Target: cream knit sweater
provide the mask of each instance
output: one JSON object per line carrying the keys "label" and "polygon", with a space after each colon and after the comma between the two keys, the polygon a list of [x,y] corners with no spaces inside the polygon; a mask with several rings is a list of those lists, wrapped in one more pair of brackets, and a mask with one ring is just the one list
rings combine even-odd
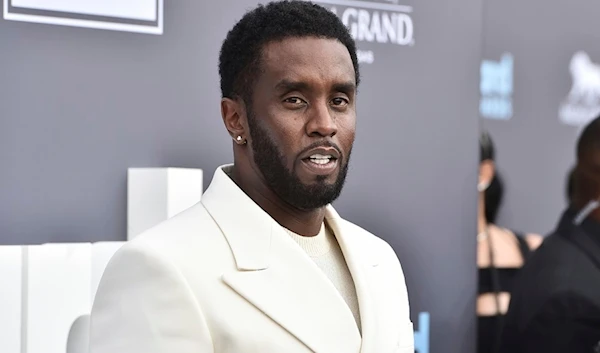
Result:
{"label": "cream knit sweater", "polygon": [[359,308],[355,285],[340,247],[334,235],[324,223],[318,235],[311,237],[302,236],[287,230],[289,234],[309,256],[331,281],[337,289],[353,314],[359,330],[361,330]]}

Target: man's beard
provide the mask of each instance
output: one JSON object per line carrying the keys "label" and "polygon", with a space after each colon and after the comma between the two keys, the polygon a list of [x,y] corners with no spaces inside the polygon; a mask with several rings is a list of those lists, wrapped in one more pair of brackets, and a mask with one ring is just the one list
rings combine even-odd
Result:
{"label": "man's beard", "polygon": [[317,177],[315,184],[305,185],[294,172],[286,167],[288,161],[268,134],[260,125],[250,107],[248,111],[248,122],[252,141],[253,159],[266,181],[269,188],[286,203],[300,210],[313,210],[328,205],[339,197],[347,175],[350,152],[338,159],[339,169],[336,181],[332,184],[327,184],[324,177]]}

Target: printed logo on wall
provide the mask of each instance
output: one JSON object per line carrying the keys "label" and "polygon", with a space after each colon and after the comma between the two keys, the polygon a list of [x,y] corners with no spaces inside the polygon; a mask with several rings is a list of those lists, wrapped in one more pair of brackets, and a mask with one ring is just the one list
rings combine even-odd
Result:
{"label": "printed logo on wall", "polygon": [[3,18],[8,20],[90,28],[152,34],[163,34],[163,0],[34,0],[4,0],[3,9]]}
{"label": "printed logo on wall", "polygon": [[349,29],[352,36],[358,45],[357,54],[359,63],[372,64],[375,59],[375,53],[371,50],[360,49],[361,43],[374,43],[404,46],[411,46],[415,45],[414,34],[414,25],[410,15],[413,11],[412,6],[401,5],[398,0],[368,0],[364,1],[352,0],[314,0],[324,6],[328,6],[331,11],[340,17],[342,21]]}
{"label": "printed logo on wall", "polygon": [[429,353],[430,333],[430,314],[427,312],[420,312],[418,318],[419,331],[415,330],[414,337],[414,344],[415,352],[420,353]]}
{"label": "printed logo on wall", "polygon": [[600,65],[593,62],[585,51],[577,51],[571,59],[569,68],[572,79],[572,86],[568,95],[561,105],[559,112],[559,118],[562,123],[569,125],[581,127],[585,125],[600,114]]}
{"label": "printed logo on wall", "polygon": [[481,95],[479,109],[481,117],[498,120],[508,120],[512,117],[513,113],[512,94],[513,96],[513,81],[514,59],[511,53],[504,53],[499,61],[483,60],[480,67],[480,93]]}

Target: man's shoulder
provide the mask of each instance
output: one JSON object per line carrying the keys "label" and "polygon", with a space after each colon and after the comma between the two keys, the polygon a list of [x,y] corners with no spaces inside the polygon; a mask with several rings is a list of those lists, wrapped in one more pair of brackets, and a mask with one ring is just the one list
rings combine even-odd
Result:
{"label": "man's shoulder", "polygon": [[193,206],[170,218],[152,227],[136,236],[125,244],[123,248],[150,252],[161,255],[167,256],[170,254],[181,254],[192,249],[197,250],[193,244],[202,243],[202,248],[210,248],[211,240],[217,240],[220,233],[218,227],[205,208],[202,203],[198,203]]}
{"label": "man's shoulder", "polygon": [[520,317],[519,321],[511,320],[504,328],[504,335],[502,340],[503,348],[501,352],[505,353],[523,352],[592,352],[594,347],[600,342],[600,307],[593,299],[585,297],[578,293],[570,291],[554,292],[530,317]]}
{"label": "man's shoulder", "polygon": [[527,326],[529,321],[536,317],[560,310],[564,312],[570,312],[578,307],[577,303],[593,302],[600,302],[600,271],[591,264],[576,246],[569,242],[559,233],[552,233],[533,254],[521,270],[513,286],[511,301],[511,312],[506,321],[511,325],[522,328]]}
{"label": "man's shoulder", "polygon": [[545,293],[558,292],[565,290],[576,290],[580,288],[588,288],[592,279],[596,282],[600,277],[600,271],[582,252],[579,248],[567,240],[559,233],[552,233],[533,254],[521,271],[521,281],[533,288],[543,289]]}
{"label": "man's shoulder", "polygon": [[140,241],[148,241],[150,242],[169,237],[177,236],[179,234],[183,234],[195,232],[200,228],[206,225],[207,221],[212,221],[208,212],[201,202],[200,202],[187,209],[156,225],[143,232],[134,239]]}
{"label": "man's shoulder", "polygon": [[563,283],[571,277],[571,272],[579,265],[576,260],[578,256],[578,252],[576,248],[568,242],[559,234],[554,233],[546,237],[541,245],[533,253],[531,257],[527,259],[525,265],[520,271],[520,276],[523,282],[530,284],[534,281],[538,284],[543,283],[549,285],[556,282]]}
{"label": "man's shoulder", "polygon": [[575,332],[584,337],[593,337],[593,341],[587,342],[589,347],[600,339],[600,303],[597,298],[592,298],[582,293],[571,291],[562,291],[553,294],[542,306],[536,313],[527,327],[524,331],[524,336],[530,333],[546,332],[549,338],[555,336],[552,332],[552,327],[558,336],[561,331],[566,329],[572,331],[573,337],[576,337]]}

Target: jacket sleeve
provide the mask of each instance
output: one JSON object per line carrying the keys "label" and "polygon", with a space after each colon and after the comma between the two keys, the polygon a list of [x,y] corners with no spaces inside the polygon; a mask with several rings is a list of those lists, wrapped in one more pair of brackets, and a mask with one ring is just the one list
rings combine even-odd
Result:
{"label": "jacket sleeve", "polygon": [[563,294],[555,297],[546,303],[523,332],[519,336],[519,352],[570,353],[592,353],[600,340],[600,308],[594,305],[587,299],[574,294]]}
{"label": "jacket sleeve", "polygon": [[214,353],[208,327],[199,306],[185,280],[177,268],[160,257],[157,251],[140,246],[139,243],[130,242],[118,251],[110,261],[101,280],[95,299],[90,319],[90,353]]}

